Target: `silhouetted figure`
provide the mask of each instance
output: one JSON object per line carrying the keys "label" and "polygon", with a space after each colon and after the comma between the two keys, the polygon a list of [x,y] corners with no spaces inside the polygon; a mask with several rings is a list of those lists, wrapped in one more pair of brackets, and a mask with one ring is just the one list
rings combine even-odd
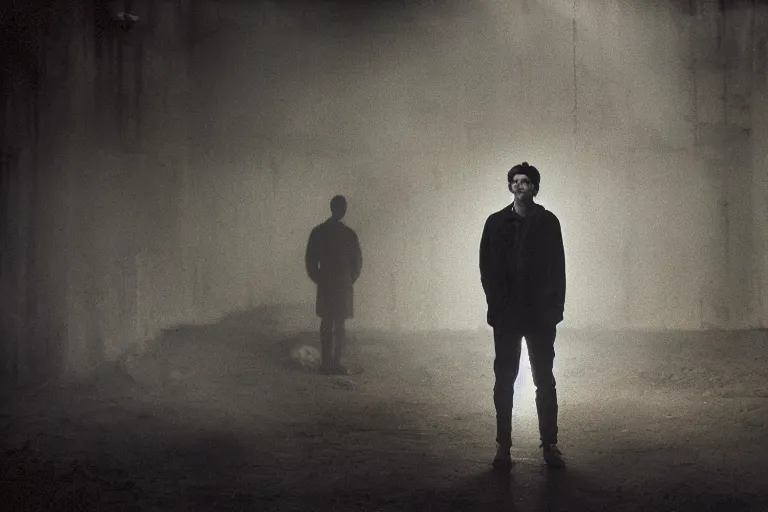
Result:
{"label": "silhouetted figure", "polygon": [[357,235],[353,230],[340,221],[346,213],[347,203],[343,196],[337,195],[330,201],[331,217],[311,231],[307,245],[305,261],[308,275],[317,286],[316,313],[321,319],[320,329],[322,361],[320,371],[325,374],[344,374],[348,373],[341,360],[346,339],[345,320],[354,317],[353,285],[359,277],[362,267],[362,255]]}
{"label": "silhouetted figure", "polygon": [[493,328],[495,350],[494,371],[495,375],[494,396],[497,425],[497,453],[492,462],[495,468],[506,469],[511,466],[510,449],[512,443],[511,422],[515,381],[519,371],[522,337],[526,340],[536,392],[536,399],[541,445],[545,461],[552,467],[562,467],[564,463],[557,445],[557,425],[558,405],[553,367],[556,326],[563,318],[566,282],[564,249],[560,224],[556,216],[533,200],[539,191],[540,174],[536,168],[524,161],[507,172],[508,188],[514,197],[512,204],[489,216],[485,224],[480,245],[480,275],[488,306],[487,321]]}

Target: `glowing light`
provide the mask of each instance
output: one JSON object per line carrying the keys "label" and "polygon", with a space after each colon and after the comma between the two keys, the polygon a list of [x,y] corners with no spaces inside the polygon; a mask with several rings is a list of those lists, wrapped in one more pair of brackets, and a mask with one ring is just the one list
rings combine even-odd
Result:
{"label": "glowing light", "polygon": [[526,341],[523,339],[521,345],[521,352],[519,370],[518,376],[515,385],[515,408],[528,409],[535,405],[532,401],[535,396],[535,387],[533,381]]}

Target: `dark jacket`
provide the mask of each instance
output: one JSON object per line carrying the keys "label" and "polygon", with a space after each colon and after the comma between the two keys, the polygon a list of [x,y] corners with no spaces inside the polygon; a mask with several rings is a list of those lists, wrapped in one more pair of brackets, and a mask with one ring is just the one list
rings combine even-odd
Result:
{"label": "dark jacket", "polygon": [[358,238],[355,232],[340,221],[331,218],[311,231],[307,245],[305,257],[306,270],[311,280],[317,284],[316,315],[322,318],[345,319],[354,317],[353,285],[360,276],[362,266],[362,256]]}
{"label": "dark jacket", "polygon": [[566,283],[564,250],[560,223],[555,215],[540,205],[535,205],[534,211],[523,218],[513,210],[513,204],[489,216],[484,226],[479,253],[481,281],[488,305],[487,322],[493,327],[502,316],[517,323],[533,321],[542,325],[555,325],[563,320]]}

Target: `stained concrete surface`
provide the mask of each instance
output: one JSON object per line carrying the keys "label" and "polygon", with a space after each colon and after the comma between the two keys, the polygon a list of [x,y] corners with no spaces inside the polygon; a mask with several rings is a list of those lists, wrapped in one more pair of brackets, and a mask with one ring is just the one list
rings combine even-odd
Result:
{"label": "stained concrete surface", "polygon": [[560,398],[560,443],[568,462],[567,470],[547,470],[540,459],[531,381],[522,377],[518,387],[513,471],[506,475],[488,470],[493,451],[492,344],[490,333],[367,333],[354,331],[347,362],[364,373],[347,377],[319,376],[311,367],[316,335],[265,325],[259,315],[240,314],[211,326],[182,328],[167,332],[145,353],[103,367],[87,380],[47,386],[5,398],[0,426],[5,433],[0,478],[2,510],[393,510],[621,511],[768,511],[768,336],[763,332],[661,334],[561,332],[557,342],[556,373]]}

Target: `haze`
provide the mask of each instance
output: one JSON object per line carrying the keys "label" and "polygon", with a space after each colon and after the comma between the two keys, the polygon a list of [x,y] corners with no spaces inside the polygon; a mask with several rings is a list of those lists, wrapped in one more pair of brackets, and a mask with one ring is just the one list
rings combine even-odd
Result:
{"label": "haze", "polygon": [[[238,338],[258,346],[259,335],[311,346],[316,342],[315,289],[303,266],[309,230],[329,216],[329,199],[342,193],[350,203],[344,221],[358,233],[365,260],[355,290],[355,315],[348,328],[363,346],[376,338],[470,336],[483,359],[493,352],[478,268],[478,245],[486,217],[510,203],[505,172],[525,160],[542,171],[540,202],[560,218],[566,251],[567,293],[563,333],[664,333],[668,336],[750,332],[752,360],[764,356],[768,309],[768,86],[765,81],[768,10],[762,2],[699,0],[342,1],[146,0],[95,0],[84,5],[64,2],[12,3],[0,10],[2,78],[2,323],[4,358],[0,378],[12,390],[89,377],[101,367],[154,351],[171,331],[220,325],[232,318],[252,318],[238,327]],[[215,360],[229,335],[217,333],[200,353]],[[490,398],[489,386],[457,398],[462,407]],[[587,342],[562,349],[577,358],[598,351]],[[118,12],[139,16],[129,30],[121,30]],[[391,351],[393,373],[412,356]],[[662,352],[643,347],[645,356],[663,359]],[[718,352],[724,339],[706,338]],[[473,377],[466,369],[457,373],[468,383]]]}

